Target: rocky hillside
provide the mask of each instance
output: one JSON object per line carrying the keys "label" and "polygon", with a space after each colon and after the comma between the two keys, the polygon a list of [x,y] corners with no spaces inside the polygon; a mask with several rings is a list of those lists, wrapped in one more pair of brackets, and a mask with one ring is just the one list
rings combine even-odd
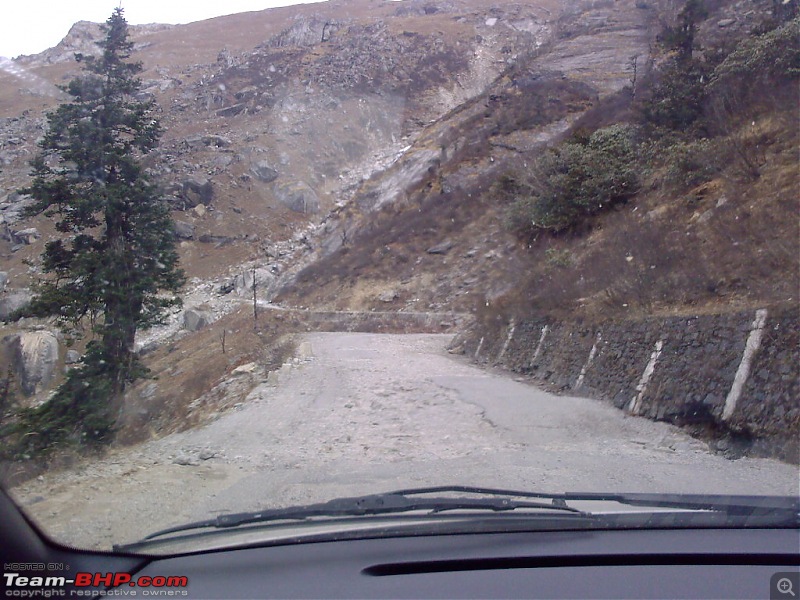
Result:
{"label": "rocky hillside", "polygon": [[[663,185],[663,172],[643,172],[644,189],[636,201],[565,234],[522,239],[507,226],[508,205],[495,194],[498,181],[507,173],[525,171],[547,148],[576,133],[631,118],[636,92],[667,56],[656,39],[677,17],[682,4],[663,0],[541,0],[533,3],[498,0],[335,0],[232,16],[179,26],[155,25],[131,28],[137,59],[143,61],[143,96],[157,100],[166,134],[148,166],[172,206],[183,264],[189,275],[184,312],[174,314],[170,326],[141,335],[140,346],[166,360],[164,342],[202,330],[209,340],[246,326],[240,313],[252,294],[285,307],[330,310],[478,313],[481,320],[528,311],[609,316],[638,312],[714,311],[796,301],[797,225],[783,216],[796,207],[796,136],[777,110],[760,113],[753,126],[763,138],[763,177],[744,184],[720,173],[692,189],[674,192]],[[55,232],[45,218],[22,220],[19,213],[28,200],[15,191],[28,182],[27,164],[45,127],[45,113],[63,99],[58,87],[77,74],[74,52],[93,53],[99,27],[78,22],[59,45],[41,54],[0,63],[0,319],[26,302],[38,273],[36,259]],[[58,380],[63,363],[79,360],[79,351],[63,348],[51,323],[20,322],[3,329],[3,373],[10,367],[29,402],[44,396]],[[705,47],[734,42],[770,17],[771,2],[711,0],[696,34]],[[197,397],[218,385],[228,369],[252,357],[261,343],[255,338],[196,390]],[[193,354],[191,341],[180,352]],[[156,392],[138,390],[148,400]]]}

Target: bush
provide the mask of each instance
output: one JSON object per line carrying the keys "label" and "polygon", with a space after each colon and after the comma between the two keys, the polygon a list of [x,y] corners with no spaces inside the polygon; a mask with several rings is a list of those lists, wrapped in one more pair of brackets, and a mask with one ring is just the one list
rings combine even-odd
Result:
{"label": "bush", "polygon": [[545,258],[548,265],[559,268],[567,268],[572,266],[574,260],[572,253],[569,249],[564,249],[548,248],[545,252]]}
{"label": "bush", "polygon": [[[711,107],[718,119],[731,119],[737,116],[748,118],[747,111],[754,105],[784,104],[797,98],[786,99],[781,96],[783,87],[789,85],[796,98],[797,80],[800,76],[800,18],[796,18],[762,35],[747,37],[714,69],[709,78],[708,88]],[[796,103],[791,105],[796,108]]]}
{"label": "bush", "polygon": [[656,80],[644,97],[639,107],[643,123],[650,128],[684,132],[693,128],[702,128],[703,109],[707,92],[705,82],[708,70],[696,60],[685,64],[673,58],[663,66],[656,75]]}
{"label": "bush", "polygon": [[589,136],[568,142],[548,151],[535,162],[530,172],[516,177],[507,177],[498,182],[495,192],[512,201],[507,217],[510,227],[520,234],[530,235],[541,229],[558,232],[577,225],[580,221],[632,196],[638,189],[639,181],[635,148],[632,128],[622,125],[614,125],[596,131]]}
{"label": "bush", "polygon": [[665,179],[666,184],[678,190],[683,190],[695,187],[712,179],[719,171],[715,156],[716,149],[714,143],[707,139],[701,139],[693,142],[676,142],[667,148],[665,156],[667,164],[667,169]]}
{"label": "bush", "polygon": [[747,37],[714,69],[709,85],[713,89],[728,85],[740,88],[751,88],[765,82],[771,82],[782,79],[797,79],[800,74],[800,18],[796,18],[781,26],[762,35]]}

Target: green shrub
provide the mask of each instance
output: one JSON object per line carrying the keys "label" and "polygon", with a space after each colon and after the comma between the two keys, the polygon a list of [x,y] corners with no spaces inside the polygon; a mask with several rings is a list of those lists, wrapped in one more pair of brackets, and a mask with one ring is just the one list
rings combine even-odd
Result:
{"label": "green shrub", "polygon": [[509,226],[520,234],[530,235],[541,229],[558,232],[576,225],[582,220],[632,196],[637,191],[639,183],[636,154],[632,128],[622,125],[614,125],[596,131],[586,138],[568,142],[547,151],[537,159],[529,172],[516,177],[507,177],[496,185],[495,191],[512,202],[507,215]]}
{"label": "green shrub", "polygon": [[764,82],[782,79],[797,79],[800,75],[800,18],[796,18],[779,27],[762,35],[746,37],[713,71],[709,85],[713,90],[723,86],[752,87]]}
{"label": "green shrub", "polygon": [[[718,120],[735,120],[739,117],[747,120],[752,108],[767,105],[796,107],[797,81],[800,76],[800,18],[796,18],[762,35],[747,37],[714,68],[707,85],[711,109]],[[783,95],[783,91],[787,86],[793,92],[788,96]]]}
{"label": "green shrub", "polygon": [[650,128],[684,132],[692,128],[702,127],[702,119],[707,92],[705,81],[708,75],[703,65],[696,61],[683,63],[673,58],[662,67],[657,74],[655,82],[644,96],[639,108],[644,124]]}
{"label": "green shrub", "polygon": [[667,166],[665,181],[667,185],[679,190],[683,190],[695,187],[712,179],[719,171],[715,155],[716,145],[708,139],[701,139],[693,142],[677,142],[668,147],[665,155]]}
{"label": "green shrub", "polygon": [[555,248],[548,248],[545,252],[545,257],[548,264],[554,267],[561,268],[567,268],[573,265],[573,254],[567,249],[560,250]]}

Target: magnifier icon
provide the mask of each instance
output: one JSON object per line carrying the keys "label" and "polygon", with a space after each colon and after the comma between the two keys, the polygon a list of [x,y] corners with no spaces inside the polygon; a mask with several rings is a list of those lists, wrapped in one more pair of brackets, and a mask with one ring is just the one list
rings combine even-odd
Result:
{"label": "magnifier icon", "polygon": [[786,594],[796,597],[796,595],[793,590],[793,586],[791,580],[787,578],[782,578],[777,581],[776,586],[777,590],[782,594]]}

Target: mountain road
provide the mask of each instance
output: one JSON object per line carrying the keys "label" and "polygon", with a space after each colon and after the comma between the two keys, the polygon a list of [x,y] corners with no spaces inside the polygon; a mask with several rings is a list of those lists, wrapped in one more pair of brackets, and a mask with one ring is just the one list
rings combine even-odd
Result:
{"label": "mountain road", "polygon": [[254,510],[427,485],[472,485],[551,492],[590,491],[797,494],[797,467],[774,460],[748,458],[732,461],[710,452],[707,445],[673,426],[627,415],[606,402],[581,397],[555,396],[503,372],[482,369],[445,351],[451,335],[397,335],[354,333],[312,333],[304,336],[305,355],[255,387],[246,400],[207,425],[134,446],[115,449],[100,459],[86,461],[67,470],[45,474],[12,490],[17,499],[56,539],[94,548],[134,541],[154,530],[231,511]]}

